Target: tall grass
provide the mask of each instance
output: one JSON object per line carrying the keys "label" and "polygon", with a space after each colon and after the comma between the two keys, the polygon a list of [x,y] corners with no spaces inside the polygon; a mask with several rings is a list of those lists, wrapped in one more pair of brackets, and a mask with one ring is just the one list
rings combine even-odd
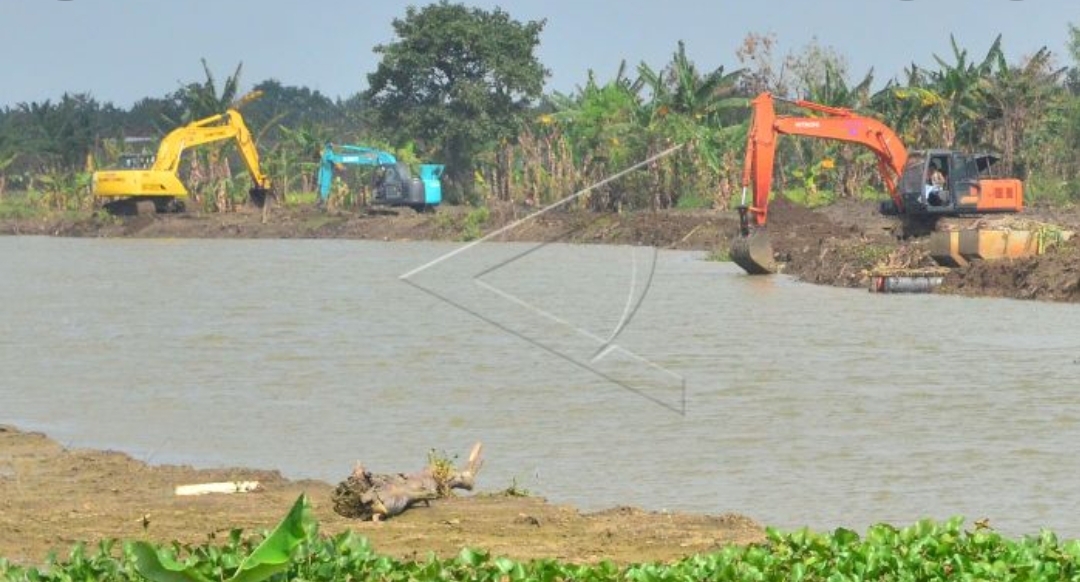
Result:
{"label": "tall grass", "polygon": [[38,219],[57,216],[72,217],[86,216],[93,212],[94,203],[82,194],[73,195],[69,197],[61,192],[8,192],[0,200],[0,220],[27,219]]}

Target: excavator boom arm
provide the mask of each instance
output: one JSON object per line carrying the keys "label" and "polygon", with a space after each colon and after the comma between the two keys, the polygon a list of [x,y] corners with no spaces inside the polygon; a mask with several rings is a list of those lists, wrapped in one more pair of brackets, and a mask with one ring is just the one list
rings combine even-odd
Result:
{"label": "excavator boom arm", "polygon": [[[777,138],[781,135],[796,135],[859,144],[876,154],[878,170],[892,201],[882,205],[882,213],[921,218],[995,212],[1018,212],[1022,209],[1023,185],[1017,179],[988,179],[981,176],[983,169],[978,160],[987,156],[974,156],[948,150],[931,150],[914,154],[910,157],[903,143],[892,129],[876,119],[859,115],[848,109],[823,105],[800,100],[786,101],[795,106],[822,114],[817,116],[777,116],[774,107],[774,98],[766,91],[752,100],[753,114],[748,135],[743,172],[743,198],[739,208],[739,232],[732,242],[730,252],[733,261],[751,275],[775,273],[778,268],[766,228]],[[934,182],[925,181],[947,166],[952,178],[947,182],[943,173],[938,173]],[[747,201],[747,189],[752,191],[752,201]]]}
{"label": "excavator boom arm", "polygon": [[752,190],[752,202],[748,210],[756,226],[764,226],[767,219],[767,210],[775,159],[776,142],[779,135],[797,135],[860,144],[874,152],[878,159],[878,169],[893,201],[902,209],[903,203],[896,190],[897,181],[907,160],[907,150],[899,138],[888,126],[873,118],[860,116],[847,109],[827,106],[800,100],[791,101],[795,106],[827,114],[823,117],[801,117],[777,116],[773,104],[774,99],[769,93],[762,93],[752,101],[753,115],[748,136],[743,175],[743,187]]}
{"label": "excavator boom arm", "polygon": [[[902,212],[903,202],[897,191],[897,182],[908,157],[905,147],[892,130],[876,119],[858,115],[848,109],[823,105],[801,100],[787,101],[793,105],[822,114],[815,117],[778,116],[775,111],[773,96],[766,91],[752,100],[753,114],[748,134],[743,173],[743,200],[739,208],[740,218],[740,234],[732,241],[731,254],[732,260],[750,274],[765,274],[775,272],[777,268],[772,247],[764,227],[767,221],[769,199],[775,162],[776,144],[779,135],[797,135],[859,144],[868,148],[878,157],[878,169],[893,200]],[[752,201],[747,205],[746,196],[748,187],[752,193]]]}
{"label": "excavator boom arm", "polygon": [[364,146],[326,144],[324,148],[321,158],[318,176],[318,186],[320,199],[324,200],[328,197],[333,177],[333,169],[336,164],[344,164],[366,166],[394,166],[397,162],[396,156],[388,152]]}
{"label": "excavator boom arm", "polygon": [[270,189],[269,179],[261,170],[258,153],[251,134],[241,116],[236,110],[230,109],[226,113],[205,118],[171,132],[164,138],[159,146],[153,170],[173,173],[177,171],[182,154],[185,150],[205,144],[232,139],[236,141],[237,148],[256,187],[260,189]]}

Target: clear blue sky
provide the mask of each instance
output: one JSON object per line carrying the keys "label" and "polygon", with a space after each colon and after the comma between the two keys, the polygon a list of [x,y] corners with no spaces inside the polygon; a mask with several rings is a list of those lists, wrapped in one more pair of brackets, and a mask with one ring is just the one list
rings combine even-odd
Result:
{"label": "clear blue sky", "polygon": [[[125,107],[143,96],[162,96],[185,83],[204,79],[199,58],[205,57],[218,79],[224,79],[242,61],[244,89],[268,78],[319,90],[330,97],[347,97],[366,87],[366,75],[378,66],[372,46],[392,39],[391,19],[404,15],[407,3],[346,0],[323,2],[289,0],[0,0],[0,105],[57,98],[64,92],[88,92],[95,98]],[[702,69],[739,67],[734,53],[747,33],[776,33],[782,54],[805,45],[814,37],[847,58],[853,76],[860,76],[872,67],[879,82],[899,75],[911,63],[934,66],[933,54],[950,57],[949,32],[975,57],[981,58],[998,32],[1011,62],[1046,45],[1064,65],[1072,65],[1065,51],[1068,22],[1080,24],[1080,3],[1075,0],[657,0],[507,0],[499,2],[463,1],[487,9],[500,6],[518,20],[547,19],[538,56],[552,72],[546,90],[568,92],[583,83],[590,68],[603,80],[610,79],[623,58],[632,66],[643,61],[656,68],[668,63],[679,39],[685,40],[689,57]]]}

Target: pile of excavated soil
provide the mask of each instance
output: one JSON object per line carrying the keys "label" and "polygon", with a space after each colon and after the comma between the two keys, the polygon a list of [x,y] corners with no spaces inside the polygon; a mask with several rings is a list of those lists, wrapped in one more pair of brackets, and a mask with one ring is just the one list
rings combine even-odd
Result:
{"label": "pile of excavated soil", "polygon": [[[200,470],[185,466],[151,466],[116,452],[66,449],[44,435],[0,426],[0,556],[25,565],[43,564],[50,551],[64,557],[77,541],[93,544],[102,539],[122,539],[199,544],[224,537],[235,527],[254,534],[274,527],[303,492],[309,496],[321,533],[332,535],[350,529],[370,540],[375,551],[402,559],[425,559],[430,553],[450,558],[466,546],[521,560],[549,558],[581,563],[608,560],[623,564],[648,561],[669,561],[714,550],[730,543],[743,544],[764,540],[764,529],[748,517],[731,514],[714,516],[647,512],[625,506],[595,513],[582,513],[571,507],[554,505],[538,497],[511,496],[505,493],[479,494],[432,501],[430,507],[418,506],[382,523],[345,519],[332,511],[332,485],[318,481],[289,481],[276,472],[237,468]],[[259,480],[262,490],[253,493],[175,496],[175,486],[214,482]],[[416,460],[403,460],[403,471],[418,470]],[[342,467],[343,480],[352,468]]]}
{"label": "pile of excavated soil", "polygon": [[770,205],[768,230],[772,244],[783,273],[795,276],[802,280],[813,283],[849,287],[868,287],[872,270],[879,267],[908,268],[928,267],[934,264],[927,252],[922,249],[924,242],[916,240],[903,240],[897,235],[898,223],[877,213],[874,204],[845,201],[824,209],[814,210],[785,201],[780,200]]}
{"label": "pile of excavated soil", "polygon": [[[823,208],[813,210],[781,200],[770,204],[769,232],[772,243],[783,272],[812,283],[851,287],[869,287],[871,273],[878,269],[919,269],[936,267],[928,251],[929,231],[915,235],[905,234],[899,219],[878,215],[875,204],[845,201]],[[938,292],[976,297],[998,297],[1073,302],[1080,302],[1080,240],[1074,238],[1040,255],[1022,259],[973,262],[965,267],[950,270]],[[976,224],[989,228],[1049,225],[1080,233],[1080,209],[1034,207],[1017,216],[1004,215],[967,219],[947,219],[940,221],[935,228],[947,229]]]}
{"label": "pile of excavated soil", "polygon": [[941,292],[980,297],[1000,297],[1069,302],[1080,302],[1080,241],[1073,239],[1053,251],[1046,254],[1030,258],[973,263],[962,269],[955,269],[947,275]]}

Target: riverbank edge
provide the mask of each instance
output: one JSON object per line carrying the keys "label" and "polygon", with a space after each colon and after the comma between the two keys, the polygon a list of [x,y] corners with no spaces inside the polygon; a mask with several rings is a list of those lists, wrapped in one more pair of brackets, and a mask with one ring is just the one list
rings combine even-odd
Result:
{"label": "riverbank edge", "polygon": [[[369,539],[376,552],[400,559],[420,559],[429,554],[451,558],[466,547],[520,560],[551,559],[588,564],[603,560],[626,564],[642,561],[670,561],[736,544],[741,545],[763,541],[765,528],[747,516],[731,513],[713,515],[645,510],[624,505],[587,513],[514,487],[491,489],[478,474],[478,491],[419,505],[386,522],[374,523],[345,518],[333,512],[333,485],[319,480],[284,478],[279,471],[238,467],[200,468],[184,465],[150,464],[114,450],[66,447],[43,433],[0,423],[0,556],[22,565],[42,564],[51,552],[63,557],[80,542],[92,547],[104,540],[143,540],[159,544],[202,544],[237,528],[251,534],[273,528],[302,493],[308,497],[321,534],[334,535],[350,530]],[[259,489],[249,493],[177,496],[174,488],[183,485],[257,480]],[[398,469],[408,472],[421,469],[424,459],[402,459]],[[342,467],[343,480],[352,468]]]}

